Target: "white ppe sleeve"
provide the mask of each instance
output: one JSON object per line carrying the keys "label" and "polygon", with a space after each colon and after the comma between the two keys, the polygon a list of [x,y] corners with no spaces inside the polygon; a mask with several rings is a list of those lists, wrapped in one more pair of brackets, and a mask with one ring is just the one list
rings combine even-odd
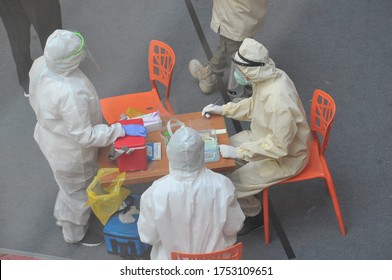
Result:
{"label": "white ppe sleeve", "polygon": [[159,237],[158,232],[156,228],[155,219],[154,220],[153,210],[150,204],[150,200],[149,191],[147,190],[142,196],[140,202],[140,212],[139,216],[138,225],[139,236],[142,242],[149,244],[153,246],[159,242]]}
{"label": "white ppe sleeve", "polygon": [[90,119],[90,115],[87,97],[83,98],[79,98],[76,100],[72,100],[73,106],[63,106],[65,107],[61,112],[62,117],[69,133],[82,147],[104,147],[113,143],[117,138],[126,135],[120,124],[114,124],[110,126],[103,124],[98,124],[93,126]]}
{"label": "white ppe sleeve", "polygon": [[246,98],[237,103],[230,102],[224,105],[223,106],[223,110],[222,115],[240,121],[251,121],[252,119],[252,113],[251,98]]}
{"label": "white ppe sleeve", "polygon": [[[245,219],[245,216],[238,203],[236,195],[232,195],[228,197],[227,198],[227,217],[226,222],[223,228],[224,233],[228,236],[235,235],[238,233],[242,226]],[[235,193],[235,188],[230,179],[227,179],[227,185],[232,185],[233,189],[233,193]]]}

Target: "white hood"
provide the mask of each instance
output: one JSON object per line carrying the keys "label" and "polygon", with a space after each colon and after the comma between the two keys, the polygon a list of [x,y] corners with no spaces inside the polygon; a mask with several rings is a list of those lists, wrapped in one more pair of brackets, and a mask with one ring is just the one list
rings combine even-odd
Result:
{"label": "white hood", "polygon": [[138,222],[138,230],[141,241],[152,245],[151,260],[162,259],[170,259],[171,251],[179,251],[193,253],[199,253],[210,252],[224,249],[234,244],[236,240],[236,234],[240,229],[245,218],[237,201],[235,188],[230,180],[221,174],[216,173],[204,167],[204,142],[201,136],[194,130],[188,127],[184,127],[177,130],[173,135],[168,145],[167,153],[171,173],[157,180],[142,194],[140,204],[140,214]]}
{"label": "white hood", "polygon": [[177,130],[173,135],[168,145],[167,150],[167,154],[169,162],[170,174],[174,175],[187,176],[197,174],[204,166],[204,142],[202,138],[196,131],[188,127],[184,127]]}
{"label": "white hood", "polygon": [[49,36],[44,50],[44,57],[48,68],[53,72],[66,75],[76,69],[85,56],[85,51],[84,49],[76,54],[73,55],[74,52],[78,50],[81,46],[82,42],[81,38],[73,32],[65,30],[56,30]]}
{"label": "white hood", "polygon": [[261,82],[271,78],[277,77],[278,73],[277,69],[275,68],[275,64],[271,58],[269,58],[269,53],[267,49],[260,43],[250,38],[246,38],[240,46],[239,51],[235,53],[234,60],[241,62],[245,62],[239,57],[238,52],[242,55],[241,56],[251,61],[257,62],[261,62],[265,64],[264,66],[249,66],[251,67],[243,66],[238,66],[245,76],[249,78],[253,82]]}

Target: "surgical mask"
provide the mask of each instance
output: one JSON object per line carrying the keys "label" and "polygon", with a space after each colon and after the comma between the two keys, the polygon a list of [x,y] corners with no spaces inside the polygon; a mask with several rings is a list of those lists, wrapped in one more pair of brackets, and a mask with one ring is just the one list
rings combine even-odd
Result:
{"label": "surgical mask", "polygon": [[228,82],[227,93],[230,97],[234,98],[238,97],[242,97],[244,94],[244,86],[237,81],[237,78],[238,74],[236,73],[238,70],[236,65],[232,62],[231,64],[229,78]]}
{"label": "surgical mask", "polygon": [[247,85],[251,85],[252,82],[251,81],[246,79],[244,75],[242,73],[238,73],[238,72],[236,69],[234,72],[234,77],[237,83],[244,86]]}
{"label": "surgical mask", "polygon": [[247,59],[240,54],[238,50],[233,56],[232,58],[231,67],[231,73],[233,80],[235,80],[238,84],[243,86],[250,85],[253,83],[251,81],[246,79],[246,77],[243,73],[239,67],[244,67],[246,68],[251,67],[249,68],[256,67],[261,67],[265,66],[265,63],[260,61],[254,61]]}
{"label": "surgical mask", "polygon": [[233,98],[237,97],[241,97],[245,95],[244,86],[248,86],[252,84],[251,80],[247,80],[245,76],[239,68],[239,66],[246,67],[260,67],[266,64],[263,62],[252,61],[247,59],[243,57],[237,52],[240,59],[236,60],[236,54],[233,55],[231,63],[228,83],[227,94]]}

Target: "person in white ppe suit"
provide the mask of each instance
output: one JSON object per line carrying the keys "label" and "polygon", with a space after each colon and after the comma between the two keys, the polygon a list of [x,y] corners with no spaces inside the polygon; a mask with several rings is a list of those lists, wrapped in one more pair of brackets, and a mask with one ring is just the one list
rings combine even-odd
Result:
{"label": "person in white ppe suit", "polygon": [[59,190],[54,208],[54,214],[58,225],[62,227],[63,236],[65,241],[71,243],[83,242],[88,228],[88,222],[90,215],[90,208],[85,206],[87,199],[86,189],[97,170],[97,157],[98,147],[110,145],[118,137],[126,135],[120,124],[107,125],[101,124],[101,112],[97,92],[88,78],[78,67],[85,56],[84,39],[80,33],[63,30],[56,30],[49,36],[44,49],[44,55],[35,60],[29,73],[30,77],[30,95],[29,100],[37,118],[37,122],[34,133],[34,138],[51,166]]}
{"label": "person in white ppe suit", "polygon": [[256,33],[262,27],[265,20],[267,5],[267,0],[213,0],[211,24],[211,29],[219,35],[219,43],[213,56],[204,67],[198,60],[194,59],[189,62],[189,70],[192,76],[198,80],[201,91],[206,94],[212,92],[217,80],[217,76],[223,76],[224,72],[230,65],[230,61],[232,56],[239,48],[243,40],[248,37],[253,37]]}
{"label": "person in white ppe suit", "polygon": [[204,164],[204,142],[199,134],[191,128],[183,127],[176,131],[168,144],[167,151],[170,173],[164,177],[155,181],[141,196],[140,213],[138,224],[138,228],[141,241],[152,245],[151,259],[170,259],[172,251],[180,251],[190,253],[205,253],[224,249],[236,243],[236,236],[242,225],[245,217],[237,201],[234,184],[226,177],[207,169]]}
{"label": "person in white ppe suit", "polygon": [[250,122],[250,130],[245,130],[230,137],[230,145],[220,145],[220,151],[223,157],[237,159],[244,164],[228,176],[236,187],[241,207],[247,217],[243,228],[238,235],[242,235],[262,226],[261,203],[255,195],[264,189],[297,174],[304,168],[308,161],[310,137],[310,130],[306,120],[306,115],[294,84],[285,72],[275,67],[275,63],[269,57],[268,50],[260,43],[250,38],[246,38],[232,59],[235,64],[234,78],[242,85],[252,84],[253,95],[236,103],[230,102],[222,106],[210,104],[204,108],[202,114],[220,114],[237,120]]}

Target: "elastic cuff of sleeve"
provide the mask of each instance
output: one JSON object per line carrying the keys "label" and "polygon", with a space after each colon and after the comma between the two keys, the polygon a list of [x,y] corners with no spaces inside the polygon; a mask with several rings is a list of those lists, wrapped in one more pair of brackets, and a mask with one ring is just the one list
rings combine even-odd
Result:
{"label": "elastic cuff of sleeve", "polygon": [[236,150],[237,154],[239,159],[243,160],[245,159],[243,159],[244,155],[244,154],[241,148],[239,147],[237,147]]}
{"label": "elastic cuff of sleeve", "polygon": [[115,123],[111,125],[113,126],[111,127],[114,127],[114,129],[120,132],[119,138],[120,137],[124,137],[126,135],[125,132],[125,131],[120,123]]}
{"label": "elastic cuff of sleeve", "polygon": [[229,107],[230,107],[229,103],[225,104],[224,103],[223,108],[222,114],[223,116],[227,115],[228,111],[229,111]]}

